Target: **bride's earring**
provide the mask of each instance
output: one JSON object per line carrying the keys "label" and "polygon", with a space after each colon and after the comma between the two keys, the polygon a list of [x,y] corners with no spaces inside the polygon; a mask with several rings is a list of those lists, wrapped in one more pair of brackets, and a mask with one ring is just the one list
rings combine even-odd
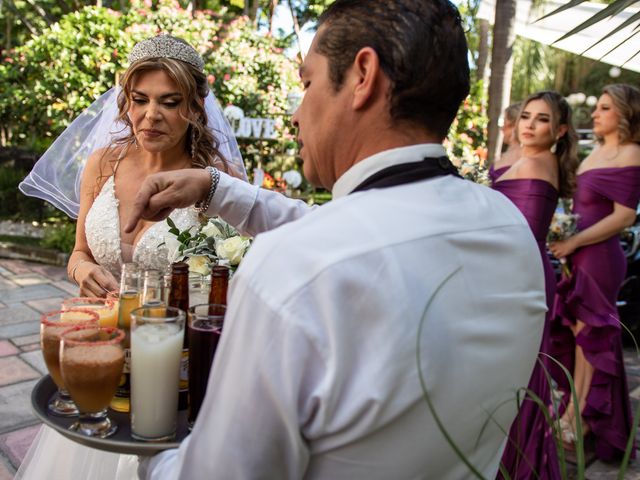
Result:
{"label": "bride's earring", "polygon": [[551,153],[555,154],[557,150],[557,143],[559,140],[559,138],[556,138],[555,141],[550,148]]}
{"label": "bride's earring", "polygon": [[139,145],[137,139],[137,138],[135,135],[133,141],[135,149],[138,150],[139,150]]}

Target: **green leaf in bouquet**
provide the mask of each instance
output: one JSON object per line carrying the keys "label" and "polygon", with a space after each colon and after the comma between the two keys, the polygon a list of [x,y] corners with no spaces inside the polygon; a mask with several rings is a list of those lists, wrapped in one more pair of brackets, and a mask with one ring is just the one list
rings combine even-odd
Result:
{"label": "green leaf in bouquet", "polygon": [[169,216],[168,218],[167,216],[166,221],[170,228],[169,232],[175,235],[179,234],[179,230],[173,221]]}

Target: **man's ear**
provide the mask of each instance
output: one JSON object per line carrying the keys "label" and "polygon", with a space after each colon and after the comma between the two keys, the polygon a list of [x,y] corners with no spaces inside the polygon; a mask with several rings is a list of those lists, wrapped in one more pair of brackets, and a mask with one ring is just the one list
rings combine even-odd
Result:
{"label": "man's ear", "polygon": [[351,73],[353,76],[353,82],[351,86],[353,93],[353,98],[352,107],[356,110],[363,108],[376,94],[379,87],[380,62],[378,55],[374,49],[370,47],[364,47],[357,53],[352,66]]}

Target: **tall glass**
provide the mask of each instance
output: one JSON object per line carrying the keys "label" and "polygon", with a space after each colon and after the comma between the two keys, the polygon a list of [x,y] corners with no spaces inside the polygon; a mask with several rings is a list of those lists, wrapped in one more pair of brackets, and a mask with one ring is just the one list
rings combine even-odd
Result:
{"label": "tall glass", "polygon": [[97,326],[99,319],[97,312],[84,309],[66,309],[68,310],[47,312],[42,315],[40,332],[41,348],[46,366],[58,390],[50,400],[48,406],[48,411],[53,414],[66,417],[78,415],[78,410],[67,391],[60,372],[59,355],[60,336],[62,332],[75,325],[86,325]]}
{"label": "tall glass", "polygon": [[178,404],[179,375],[185,324],[185,311],[172,307],[142,307],[131,312],[131,421],[132,437],[145,441],[161,441],[173,439],[176,433]]}
{"label": "tall glass", "polygon": [[119,412],[130,412],[130,366],[129,358],[130,349],[129,345],[130,319],[130,312],[140,306],[139,270],[137,264],[133,263],[124,263],[122,268],[120,288],[118,298],[118,328],[122,329],[125,333],[125,364],[118,389],[114,398],[111,404],[112,409]]}
{"label": "tall glass", "polygon": [[164,307],[166,303],[164,287],[165,281],[159,270],[152,269],[144,270],[143,284],[140,302],[142,307]]}
{"label": "tall glass", "polygon": [[189,275],[189,301],[190,307],[201,304],[208,303],[210,284],[207,277],[198,273],[190,272]]}
{"label": "tall glass", "polygon": [[125,335],[122,330],[111,327],[77,326],[64,331],[61,336],[60,359],[61,373],[66,386],[79,411],[79,420],[70,426],[69,429],[91,437],[107,438],[117,432],[117,425],[107,416],[107,409],[117,389],[124,366],[125,356],[123,344]]}
{"label": "tall glass", "polygon": [[100,326],[109,327],[116,327],[118,320],[118,313],[117,304],[112,297],[103,298],[93,297],[76,297],[72,298],[66,299],[62,302],[62,309],[63,311],[75,308],[87,309],[94,311],[98,314]]}
{"label": "tall glass", "polygon": [[217,347],[222,331],[226,306],[217,304],[201,304],[189,308],[188,332],[189,338],[189,399],[188,420],[189,430],[193,427],[204,399],[211,369]]}
{"label": "tall glass", "polygon": [[117,326],[119,310],[119,304],[120,294],[118,290],[114,290],[107,293],[105,298],[107,299],[105,300],[112,302],[116,312],[116,325],[114,326]]}

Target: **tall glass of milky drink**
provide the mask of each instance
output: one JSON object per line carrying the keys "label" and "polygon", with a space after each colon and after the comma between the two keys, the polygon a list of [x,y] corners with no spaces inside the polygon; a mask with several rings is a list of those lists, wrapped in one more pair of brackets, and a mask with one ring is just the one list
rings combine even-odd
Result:
{"label": "tall glass of milky drink", "polygon": [[68,417],[78,415],[78,410],[67,391],[60,372],[59,356],[60,334],[74,325],[86,325],[97,326],[99,317],[95,311],[80,309],[67,309],[69,310],[46,312],[41,317],[40,332],[41,348],[46,366],[58,390],[51,399],[48,405],[48,411],[55,415]]}
{"label": "tall glass of milky drink", "polygon": [[131,423],[132,437],[145,441],[161,441],[173,439],[176,433],[178,405],[179,378],[185,323],[185,311],[172,307],[144,307],[131,311]]}
{"label": "tall glass of milky drink", "polygon": [[117,389],[123,369],[125,358],[123,343],[125,335],[122,330],[111,327],[77,326],[64,331],[61,336],[60,355],[60,367],[64,382],[79,411],[79,419],[69,429],[91,437],[105,438],[114,434],[118,426],[107,416],[107,409]]}
{"label": "tall glass of milky drink", "polygon": [[205,396],[209,376],[217,347],[222,331],[226,306],[217,304],[201,304],[189,308],[188,328],[189,344],[189,396],[188,423],[190,430],[194,425]]}
{"label": "tall glass of milky drink", "polygon": [[118,320],[118,312],[116,299],[112,298],[84,297],[73,297],[62,301],[62,310],[64,311],[73,308],[77,308],[88,309],[96,312],[99,317],[99,325],[106,327],[116,327]]}

